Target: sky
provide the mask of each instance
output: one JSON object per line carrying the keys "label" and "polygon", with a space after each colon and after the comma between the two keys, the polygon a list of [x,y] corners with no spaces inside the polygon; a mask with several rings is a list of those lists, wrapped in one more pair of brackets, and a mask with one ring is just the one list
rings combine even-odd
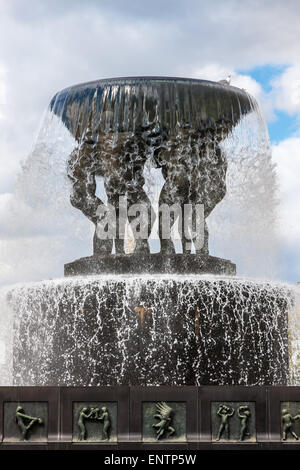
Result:
{"label": "sky", "polygon": [[[232,85],[244,88],[258,100],[267,123],[272,147],[273,159],[277,166],[279,194],[278,225],[280,271],[278,278],[294,284],[300,280],[300,180],[300,2],[296,0],[216,0],[212,1],[196,0],[126,0],[16,0],[0,0],[0,282],[5,283],[11,268],[6,252],[7,246],[16,235],[12,227],[8,230],[3,228],[7,223],[8,201],[13,193],[18,176],[33,146],[44,113],[53,95],[59,90],[76,83],[109,77],[152,75],[189,77],[216,80],[224,79],[230,72]],[[28,279],[37,278],[39,274],[36,270]],[[25,233],[23,240],[24,246],[27,242]]]}

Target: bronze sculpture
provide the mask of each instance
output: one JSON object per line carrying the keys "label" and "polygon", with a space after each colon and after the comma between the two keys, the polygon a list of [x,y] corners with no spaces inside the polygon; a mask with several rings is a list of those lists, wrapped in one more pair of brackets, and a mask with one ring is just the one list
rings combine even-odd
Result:
{"label": "bronze sculpture", "polygon": [[99,421],[103,421],[102,436],[102,440],[107,441],[109,440],[109,434],[111,426],[111,421],[109,413],[107,407],[102,407],[101,409],[102,413],[100,417],[99,418],[98,417]]}
{"label": "bronze sculpture", "polygon": [[171,425],[172,420],[173,416],[173,409],[169,406],[168,406],[166,402],[160,402],[156,404],[156,406],[158,413],[154,415],[154,418],[156,418],[160,420],[159,422],[152,425],[153,428],[157,429],[156,434],[157,434],[156,439],[157,440],[161,439],[167,433],[168,433],[168,437],[172,436],[175,432],[175,429]]}
{"label": "bronze sculpture", "polygon": [[230,438],[230,434],[229,419],[230,418],[234,415],[234,409],[227,406],[228,405],[221,404],[218,409],[217,411],[217,415],[221,418],[221,422],[216,440],[217,441],[219,441],[225,432],[226,432],[228,440]]}
{"label": "bronze sculpture", "polygon": [[85,420],[89,419],[92,415],[94,411],[93,407],[89,412],[89,408],[85,407],[80,410],[78,420],[78,426],[80,430],[79,439],[82,440],[86,440],[87,436],[87,433],[85,424]]}
{"label": "bronze sculpture", "polygon": [[248,430],[248,422],[251,416],[251,414],[249,406],[240,406],[238,409],[238,416],[240,419],[240,441],[243,441],[246,436],[250,436],[250,434]]}
{"label": "bronze sculpture", "polygon": [[287,438],[288,434],[290,434],[297,440],[299,440],[299,436],[295,433],[293,429],[293,425],[295,420],[300,419],[300,415],[297,415],[293,417],[288,411],[286,408],[282,409],[282,439],[284,442]]}
{"label": "bronze sculpture", "polygon": [[38,417],[33,417],[29,415],[26,415],[24,409],[20,406],[18,406],[16,410],[16,422],[19,428],[22,435],[23,440],[26,440],[28,435],[29,430],[33,428],[34,425],[39,424],[43,424],[43,422],[42,418]]}
{"label": "bronze sculpture", "polygon": [[[68,160],[68,176],[72,183],[71,200],[72,205],[83,212],[95,226],[94,243],[94,257],[78,260],[65,266],[65,274],[82,274],[95,272],[125,272],[137,272],[136,256],[142,255],[148,263],[146,272],[162,272],[165,259],[169,255],[172,270],[193,271],[194,267],[177,259],[174,245],[170,237],[170,227],[179,221],[183,255],[190,255],[193,247],[198,258],[195,262],[199,270],[213,269],[214,273],[221,269],[231,275],[236,269],[229,261],[209,257],[207,218],[226,193],[226,179],[227,163],[221,144],[241,118],[253,109],[253,100],[242,90],[203,80],[159,77],[131,77],[95,81],[66,89],[53,98],[50,108],[64,123],[78,142]],[[146,162],[151,162],[152,166],[161,170],[164,182],[159,199],[159,236],[162,255],[150,256],[148,241],[156,216],[150,200],[144,189],[145,182],[144,169]],[[123,259],[125,252],[125,222],[134,227],[135,257]],[[187,205],[191,206],[191,222],[188,230],[182,230],[182,215]],[[107,205],[97,194],[96,179],[102,177],[107,199]],[[195,206],[203,206],[203,234],[197,225]],[[170,211],[169,227],[163,227],[164,208]],[[206,260],[204,268],[199,261],[208,259],[221,265],[213,267]],[[112,222],[112,233],[106,230],[107,218]],[[113,245],[118,259],[117,269],[112,254]],[[130,208],[124,216],[124,204]],[[143,209],[136,209],[137,204]]]}
{"label": "bronze sculpture", "polygon": [[99,415],[100,411],[100,408],[94,407],[89,408],[85,406],[79,411],[79,415],[77,423],[80,431],[79,436],[79,440],[87,440],[88,436],[86,426],[86,421],[91,421],[99,423],[99,421],[103,421],[102,434],[102,440],[107,442],[110,438],[111,422],[109,411],[106,406],[101,408],[101,415]]}

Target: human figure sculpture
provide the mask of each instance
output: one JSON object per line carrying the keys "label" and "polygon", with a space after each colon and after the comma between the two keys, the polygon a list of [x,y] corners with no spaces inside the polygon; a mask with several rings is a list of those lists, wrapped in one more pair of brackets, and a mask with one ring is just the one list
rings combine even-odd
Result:
{"label": "human figure sculpture", "polygon": [[82,440],[86,440],[87,436],[86,426],[85,425],[85,421],[91,417],[94,412],[94,410],[92,407],[90,411],[89,410],[87,407],[84,407],[80,410],[79,415],[78,422],[78,426],[80,430],[79,439]]}
{"label": "human figure sculpture", "polygon": [[299,440],[299,436],[295,433],[293,429],[293,425],[295,420],[300,419],[300,415],[293,416],[289,413],[287,409],[283,409],[282,412],[282,440],[284,441],[286,440],[289,433],[297,440]]}
{"label": "human figure sculpture", "polygon": [[[226,193],[226,179],[227,163],[226,158],[221,150],[220,143],[227,135],[231,126],[224,120],[218,120],[213,127],[197,131],[188,128],[179,130],[175,137],[168,140],[157,154],[155,159],[157,166],[161,167],[165,182],[160,194],[159,203],[160,207],[165,204],[171,207],[175,204],[181,208],[179,214],[184,214],[184,204],[191,204],[194,208],[196,204],[204,204],[204,220],[208,217],[216,205],[222,200]],[[159,234],[162,253],[175,253],[175,248],[171,238],[163,239],[163,215],[160,211],[159,218]],[[198,247],[195,243],[195,252],[208,255],[208,229],[205,221],[204,228],[204,242]],[[183,231],[182,236],[182,253],[190,252],[190,240]],[[177,221],[180,216],[172,211],[171,216],[171,225]],[[196,234],[195,214],[192,219],[192,232]]]}
{"label": "human figure sculpture", "polygon": [[[28,433],[31,428],[36,424],[42,424],[43,422],[42,418],[37,417],[33,417],[25,414],[24,409],[20,406],[18,406],[16,410],[16,422],[21,432],[23,440],[27,440]],[[24,424],[27,422],[29,424]]]}
{"label": "human figure sculpture", "polygon": [[250,434],[248,431],[248,423],[251,416],[251,412],[250,411],[249,406],[240,406],[238,410],[238,416],[240,419],[240,441],[243,441],[246,436],[250,436]]}
{"label": "human figure sculpture", "polygon": [[218,438],[217,436],[216,441],[219,441],[224,433],[225,432],[226,432],[228,440],[230,437],[229,418],[233,416],[235,411],[234,410],[234,409],[227,406],[223,404],[221,404],[218,409],[217,411],[217,415],[221,418],[221,422],[218,433]]}
{"label": "human figure sculpture", "polygon": [[171,423],[173,415],[173,410],[172,408],[168,406],[166,402],[160,402],[156,404],[156,406],[158,413],[154,415],[154,418],[158,418],[160,420],[159,422],[152,425],[152,427],[157,429],[156,434],[157,434],[156,439],[157,440],[158,440],[163,437],[164,433],[168,433],[168,437],[169,437],[175,433],[175,429],[171,426]]}
{"label": "human figure sculpture", "polygon": [[103,421],[102,436],[102,440],[107,441],[109,440],[109,434],[111,426],[111,421],[108,410],[106,407],[102,407],[101,409],[102,413],[100,417],[98,419],[101,421]]}
{"label": "human figure sculpture", "polygon": [[[153,125],[146,125],[130,133],[119,133],[116,139],[113,133],[106,133],[93,128],[92,120],[97,98],[96,92],[91,107],[88,125],[77,146],[73,151],[68,161],[68,175],[73,184],[71,198],[72,205],[82,211],[96,227],[94,238],[94,254],[111,254],[114,240],[110,237],[106,239],[100,239],[97,235],[97,226],[103,219],[102,209],[111,206],[115,209],[115,254],[124,253],[125,224],[120,219],[121,213],[120,198],[127,201],[127,206],[131,207],[135,204],[142,204],[145,211],[145,219],[141,213],[141,225],[146,226],[148,235],[150,235],[155,218],[153,209],[149,199],[143,188],[145,181],[143,173],[146,161],[149,156],[149,149],[154,147],[158,152],[165,135]],[[96,177],[103,177],[105,190],[107,195],[107,207],[96,194]],[[135,237],[136,251],[149,252],[149,248],[147,239]],[[129,225],[137,215],[129,212],[127,216]]]}
{"label": "human figure sculpture", "polygon": [[91,415],[90,415],[89,419],[93,420],[93,419],[97,420],[99,419],[99,415],[100,409],[98,407],[94,408],[93,407],[89,410],[91,411]]}
{"label": "human figure sculpture", "polygon": [[111,419],[107,407],[102,407],[100,415],[100,408],[96,407],[92,407],[89,409],[88,407],[84,407],[79,411],[78,425],[80,430],[80,434],[79,439],[82,440],[87,440],[87,432],[85,422],[87,420],[96,422],[103,421],[102,436],[102,440],[108,441],[110,437],[109,435],[111,427]]}
{"label": "human figure sculpture", "polygon": [[[204,208],[204,218],[207,218],[218,202],[222,200],[226,192],[226,178],[227,162],[220,146],[221,140],[227,136],[233,124],[223,119],[216,120],[213,126],[196,129],[188,126],[178,127],[176,134],[171,134],[158,123],[140,124],[134,131],[116,133],[93,127],[93,120],[97,104],[97,89],[91,104],[87,126],[81,135],[77,135],[78,144],[71,154],[68,164],[68,175],[73,184],[71,198],[72,205],[82,211],[95,225],[96,229],[94,239],[94,254],[111,254],[113,245],[112,236],[106,239],[98,236],[97,228],[104,219],[104,213],[108,207],[113,207],[115,216],[115,235],[114,239],[115,253],[124,253],[125,224],[120,218],[122,211],[119,198],[126,199],[128,208],[138,203],[143,205],[143,214],[139,214],[140,225],[147,228],[146,233],[149,238],[155,219],[154,212],[149,199],[143,188],[145,181],[143,172],[146,161],[151,157],[156,168],[161,168],[165,183],[160,194],[159,205],[166,205],[170,207],[177,203],[182,215],[185,204],[202,204]],[[159,233],[162,253],[176,253],[171,239],[163,237],[163,216],[161,211],[159,217]],[[107,207],[96,194],[96,177],[103,177],[108,201]],[[136,252],[149,252],[148,239],[139,236],[135,230]],[[197,253],[208,254],[208,230],[205,222],[203,245],[194,247]],[[191,251],[190,239],[184,233],[182,246],[183,252]],[[170,217],[171,226],[175,223],[179,216],[171,210]],[[126,214],[130,225],[136,217],[136,212]],[[191,230],[195,233],[195,217],[193,217]]]}

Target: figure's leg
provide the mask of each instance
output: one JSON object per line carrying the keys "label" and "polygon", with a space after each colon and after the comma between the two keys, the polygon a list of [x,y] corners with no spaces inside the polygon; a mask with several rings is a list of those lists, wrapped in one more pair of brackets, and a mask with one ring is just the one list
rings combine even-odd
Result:
{"label": "figure's leg", "polygon": [[217,441],[219,441],[223,433],[224,429],[224,424],[222,423],[219,428],[218,436],[216,440]]}
{"label": "figure's leg", "polygon": [[[180,215],[174,210],[170,210],[175,202],[171,197],[173,194],[172,190],[166,182],[163,188],[162,188],[159,200],[159,236],[161,249],[161,253],[167,254],[171,254],[176,252],[175,247],[170,235],[171,229],[177,220]],[[181,211],[181,205],[177,201],[176,197],[176,202],[178,205],[178,210]],[[164,238],[164,234],[169,236],[166,238]]]}
{"label": "figure's leg", "polygon": [[[152,229],[155,219],[155,214],[150,201],[147,196],[142,189],[128,194],[128,221],[131,227],[135,241],[136,246],[135,248],[135,252],[149,253],[149,247],[148,240],[151,233]],[[132,214],[130,209],[132,206]]]}
{"label": "figure's leg", "polygon": [[[163,238],[163,235],[164,231],[163,226],[166,222],[164,218],[162,213],[159,213],[159,234],[161,249],[161,253],[168,254],[176,253],[174,244],[171,238]],[[170,212],[170,226],[172,227],[175,223],[177,219],[172,212],[171,214]]]}
{"label": "figure's leg", "polygon": [[173,435],[175,433],[175,429],[171,426],[168,427],[169,435],[169,436]]}
{"label": "figure's leg", "polygon": [[240,435],[240,441],[243,441],[245,436],[245,432],[246,426],[244,425],[241,426]]}
{"label": "figure's leg", "polygon": [[95,229],[95,232],[93,240],[93,250],[94,254],[98,255],[111,254],[113,245],[113,240],[109,239],[99,239],[97,235],[97,231]]}
{"label": "figure's leg", "polygon": [[39,419],[37,418],[33,419],[32,419],[26,427],[25,425],[23,432],[23,436],[24,440],[28,438],[27,437],[29,431],[33,426],[35,423],[39,421]]}
{"label": "figure's leg", "polygon": [[[122,213],[120,205],[120,198],[124,198],[124,194],[121,193],[122,188],[120,188],[120,192],[116,192],[112,187],[110,192],[107,188],[108,199],[108,203],[114,211],[113,218],[110,219],[110,223],[115,225],[115,232],[111,238],[107,241],[111,244],[111,250],[112,252],[113,241],[115,246],[115,253],[120,254],[124,253],[124,240],[125,234],[123,229],[121,234],[120,231],[120,226],[122,229],[122,224],[120,218]],[[125,222],[123,225],[125,226]]]}
{"label": "figure's leg", "polygon": [[[99,204],[97,208],[97,218],[95,223],[96,227],[95,228],[95,232],[93,242],[94,254],[100,255],[111,254],[113,245],[113,238],[111,237],[105,238],[103,232],[108,230],[109,226],[105,224],[108,222],[108,224],[112,222],[111,217],[107,211],[107,206],[103,202],[99,200]],[[102,223],[103,227],[103,230],[99,230]],[[111,202],[108,200],[109,204]]]}
{"label": "figure's leg", "polygon": [[85,440],[86,434],[86,429],[84,424],[80,423],[79,424],[80,432],[79,439],[81,440]]}
{"label": "figure's leg", "polygon": [[159,440],[162,435],[164,434],[165,430],[163,427],[158,433],[157,436],[156,440]]}
{"label": "figure's leg", "polygon": [[[225,155],[222,152],[216,141],[212,138],[211,142],[204,143],[207,139],[206,131],[200,136],[196,137],[194,143],[195,147],[191,149],[190,158],[192,162],[197,162],[194,167],[193,171],[189,172],[189,176],[187,180],[188,192],[188,197],[184,199],[184,203],[189,203],[193,205],[193,211],[195,211],[197,204],[203,204],[204,216],[205,221],[215,207],[224,197],[226,193],[226,179],[227,163]],[[209,236],[206,221],[200,230],[204,230],[204,243],[201,248],[195,247],[196,253],[208,255],[208,238]],[[186,238],[183,243],[183,252],[190,252],[189,248],[186,248],[186,243],[191,241]],[[192,221],[193,233],[198,232],[196,229],[196,217],[192,217]]]}
{"label": "figure's leg", "polygon": [[18,424],[21,432],[22,438],[24,440],[26,440],[27,431],[27,427],[22,423],[22,424],[20,423]]}
{"label": "figure's leg", "polygon": [[109,440],[109,436],[108,431],[109,433],[109,427],[110,427],[108,423],[106,424],[104,424],[103,429],[103,440],[107,441]]}
{"label": "figure's leg", "polygon": [[287,440],[286,439],[287,433],[287,429],[286,425],[283,425],[282,438],[283,441]]}
{"label": "figure's leg", "polygon": [[229,424],[227,421],[225,426],[226,430],[227,438],[230,439],[230,435]]}
{"label": "figure's leg", "polygon": [[[124,232],[122,229],[122,223],[120,219],[121,215],[121,211],[119,206],[119,202],[116,202],[116,238],[114,239],[115,247],[115,253],[118,254],[123,254],[125,251],[125,223],[123,223],[124,228]],[[120,232],[120,227],[122,231],[122,235]]]}
{"label": "figure's leg", "polygon": [[209,252],[208,247],[208,229],[207,224],[204,218],[200,216],[197,224],[196,213],[196,203],[193,207],[193,212],[191,220],[191,226],[192,234],[198,234],[192,240],[190,238],[186,238],[183,231],[183,239],[182,243],[183,253],[191,253],[191,241],[194,243],[195,253],[203,254],[204,255],[208,255]]}

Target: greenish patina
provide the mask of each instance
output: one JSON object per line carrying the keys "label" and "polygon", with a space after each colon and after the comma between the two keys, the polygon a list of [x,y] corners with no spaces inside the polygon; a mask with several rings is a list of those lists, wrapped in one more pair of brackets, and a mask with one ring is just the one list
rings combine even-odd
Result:
{"label": "greenish patina", "polygon": [[250,436],[250,434],[248,430],[248,422],[251,416],[251,412],[249,407],[248,405],[246,406],[240,406],[238,409],[238,416],[240,419],[240,441],[243,441],[246,436]]}
{"label": "greenish patina", "polygon": [[234,409],[229,407],[225,405],[220,405],[217,414],[221,419],[221,423],[219,429],[217,440],[218,442],[225,431],[228,439],[230,439],[230,435],[229,418],[233,416],[234,414]]}
{"label": "greenish patina", "polygon": [[256,442],[256,429],[255,402],[212,402],[211,405],[212,440],[216,442]]}
{"label": "greenish patina", "polygon": [[29,430],[32,429],[33,426],[37,424],[43,424],[43,422],[42,418],[38,417],[33,417],[29,415],[26,415],[24,410],[22,406],[18,406],[16,410],[16,422],[20,430],[23,440],[27,440]]}
{"label": "greenish patina", "polygon": [[78,424],[79,430],[80,428],[79,440],[86,440],[87,438],[86,420],[103,421],[102,436],[102,440],[107,441],[109,440],[109,434],[111,426],[111,421],[108,409],[104,405],[101,409],[102,414],[99,417],[100,409],[91,407],[90,409],[86,407],[82,408],[79,413]]}
{"label": "greenish patina", "polygon": [[294,439],[299,440],[299,436],[296,433],[294,428],[294,424],[296,420],[300,419],[300,415],[293,416],[289,411],[288,409],[284,407],[284,403],[281,411],[282,431],[282,440],[285,441],[289,438],[289,433]]}
{"label": "greenish patina", "polygon": [[78,424],[78,426],[80,430],[80,435],[79,439],[82,440],[86,440],[87,434],[85,423],[85,420],[90,418],[91,416],[94,411],[93,407],[89,412],[89,409],[87,407],[83,407],[79,413]]}
{"label": "greenish patina", "polygon": [[152,402],[143,402],[142,407],[142,438],[143,442],[159,442],[163,443],[168,442],[187,442],[187,429],[186,402],[172,402],[154,401]]}
{"label": "greenish patina", "polygon": [[160,402],[156,404],[157,413],[153,417],[159,419],[159,422],[152,425],[156,430],[156,439],[158,440],[164,436],[167,433],[168,437],[174,434],[175,433],[175,429],[171,426],[173,416],[173,412],[174,413],[172,408],[168,406],[166,402]]}
{"label": "greenish patina", "polygon": [[101,415],[98,419],[103,422],[102,435],[102,439],[106,441],[110,440],[109,439],[109,434],[111,426],[111,421],[109,413],[107,408],[106,407],[102,407],[101,409],[102,413]]}
{"label": "greenish patina", "polygon": [[73,405],[73,441],[86,441],[103,442],[108,441],[113,442],[117,441],[116,426],[112,424],[117,422],[117,403],[113,402],[91,403],[75,402]]}

